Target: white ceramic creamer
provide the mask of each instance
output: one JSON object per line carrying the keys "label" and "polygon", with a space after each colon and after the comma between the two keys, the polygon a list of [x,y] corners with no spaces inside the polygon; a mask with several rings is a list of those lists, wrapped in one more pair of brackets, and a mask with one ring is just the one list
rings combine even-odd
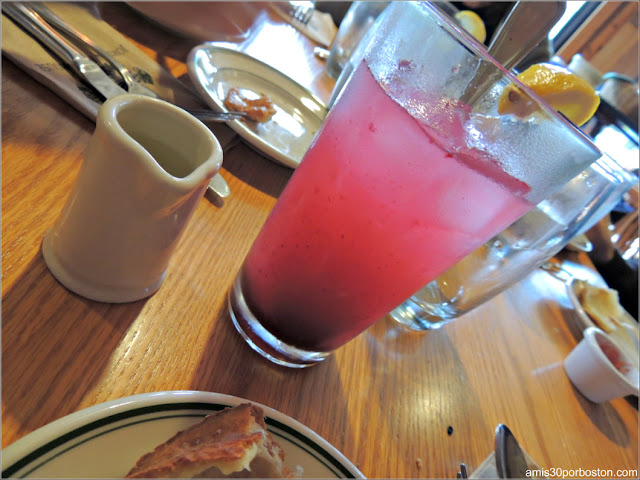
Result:
{"label": "white ceramic creamer", "polygon": [[164,101],[137,95],[120,95],[105,102],[98,113],[96,129],[89,143],[85,158],[72,191],[58,219],[44,236],[43,253],[46,264],[58,281],[77,294],[93,300],[117,303],[133,301],[149,296],[159,288],[165,277],[171,255],[209,182],[222,164],[222,150],[218,141],[206,126],[183,110]]}

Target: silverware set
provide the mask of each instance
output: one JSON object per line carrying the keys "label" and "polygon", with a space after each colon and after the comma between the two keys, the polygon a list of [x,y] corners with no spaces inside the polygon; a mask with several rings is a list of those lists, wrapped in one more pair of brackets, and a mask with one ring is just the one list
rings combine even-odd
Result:
{"label": "silverware set", "polygon": [[[48,48],[78,76],[106,99],[118,94],[127,93],[137,94],[159,98],[157,93],[136,81],[128,69],[109,54],[94,44],[90,39],[68,25],[44,5],[37,3],[10,2],[2,4],[2,11]],[[184,109],[201,120],[228,121],[246,117],[245,112],[216,112],[208,110]]]}
{"label": "silverware set", "polygon": [[[20,2],[2,2],[2,12],[19,25],[54,54],[82,83],[86,84],[95,92],[105,99],[121,94],[128,93],[160,98],[156,92],[136,81],[128,69],[84,35],[68,25],[43,4],[35,2],[24,3]],[[245,112],[216,112],[209,110],[184,109],[201,121],[227,122],[245,117]],[[229,196],[230,190],[223,178],[218,173],[208,187],[219,196],[224,198]]]}

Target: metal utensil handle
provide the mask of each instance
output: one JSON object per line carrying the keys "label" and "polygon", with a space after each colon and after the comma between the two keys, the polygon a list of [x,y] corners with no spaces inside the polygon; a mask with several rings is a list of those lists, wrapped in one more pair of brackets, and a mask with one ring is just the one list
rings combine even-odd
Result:
{"label": "metal utensil handle", "polygon": [[128,70],[107,52],[98,46],[89,38],[66,23],[46,6],[38,1],[28,6],[42,17],[48,23],[64,35],[66,35],[70,40],[87,49],[94,55],[94,60],[102,60],[110,65],[113,70],[122,76],[125,84],[130,85],[134,82],[133,78]]}
{"label": "metal utensil handle", "polygon": [[[511,70],[521,61],[543,40],[547,37],[550,29],[562,15],[566,7],[564,2],[531,2],[519,1],[511,10],[508,16],[494,36],[487,52],[507,70]],[[499,72],[491,63],[481,62],[473,82],[468,86],[461,99],[464,103],[472,105],[502,76]]]}
{"label": "metal utensil handle", "polygon": [[[51,26],[77,40],[97,50],[101,50],[93,42],[93,41],[66,23],[45,5],[39,2],[32,2],[34,3],[29,3],[28,8],[35,12]],[[100,51],[101,54],[107,56],[106,52]]]}
{"label": "metal utensil handle", "polygon": [[192,114],[192,115],[201,120],[223,121],[234,120],[247,117],[246,113],[242,112],[218,112],[206,110],[187,109],[188,113]]}
{"label": "metal utensil handle", "polygon": [[522,449],[508,427],[504,424],[500,424],[496,427],[495,434],[495,445],[496,465],[499,478],[525,478],[527,473],[528,465]]}
{"label": "metal utensil handle", "polygon": [[49,48],[57,55],[79,70],[79,65],[88,58],[71,44],[44,21],[40,15],[32,9],[20,3],[6,3],[2,2],[2,11],[17,23],[26,29]]}
{"label": "metal utensil handle", "polygon": [[516,3],[503,23],[494,36],[488,48],[489,54],[508,70],[513,68],[522,60],[542,41],[548,36],[550,30],[560,18],[566,9],[565,2],[521,2]]}

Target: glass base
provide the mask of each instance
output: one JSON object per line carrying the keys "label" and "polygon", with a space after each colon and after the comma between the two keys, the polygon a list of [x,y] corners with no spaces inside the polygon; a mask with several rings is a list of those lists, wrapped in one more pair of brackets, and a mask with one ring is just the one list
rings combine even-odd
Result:
{"label": "glass base", "polygon": [[409,299],[388,314],[394,321],[412,330],[419,331],[425,331],[438,329],[454,320],[453,315],[447,315],[448,312],[434,308],[438,311],[429,311],[421,305],[415,302],[411,299]]}
{"label": "glass base", "polygon": [[237,330],[250,346],[264,357],[276,364],[291,368],[304,368],[317,364],[329,356],[331,352],[315,352],[301,349],[287,344],[281,341],[268,331],[249,308],[245,300],[242,290],[241,274],[238,274],[229,293],[228,300],[230,315]]}

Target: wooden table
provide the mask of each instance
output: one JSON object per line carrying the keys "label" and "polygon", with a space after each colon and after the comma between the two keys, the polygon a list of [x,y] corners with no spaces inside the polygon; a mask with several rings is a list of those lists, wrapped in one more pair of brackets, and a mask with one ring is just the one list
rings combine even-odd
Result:
{"label": "wooden table", "polygon": [[[506,423],[540,466],[551,469],[638,469],[638,399],[619,399],[599,406],[588,401],[571,386],[561,363],[581,337],[562,283],[540,269],[489,302],[439,330],[421,334],[404,330],[385,317],[318,366],[299,371],[275,366],[253,352],[238,335],[229,318],[225,295],[249,248],[292,173],[239,142],[228,144],[222,171],[233,193],[222,202],[206,197],[200,203],[172,260],[167,278],[158,293],[143,301],[120,305],[96,303],[74,295],[59,284],[45,267],[40,248],[44,233],[58,215],[74,181],[94,124],[58,97],[3,58],[2,97],[2,447],[49,422],[88,406],[138,393],[168,390],[201,390],[234,395],[268,405],[304,423],[339,449],[370,478],[454,477],[462,461],[473,471],[493,449],[493,431],[498,423]],[[283,69],[327,100],[332,84],[311,52],[315,44],[289,25],[270,18],[259,35],[242,48]],[[124,4],[101,4],[104,17],[177,75],[184,77],[186,53],[198,42],[166,34],[150,23],[138,28],[143,20]],[[586,256],[571,254],[568,258],[581,276],[593,275]],[[226,126],[215,126],[217,132],[233,137]],[[280,48],[265,48],[267,37]]]}

